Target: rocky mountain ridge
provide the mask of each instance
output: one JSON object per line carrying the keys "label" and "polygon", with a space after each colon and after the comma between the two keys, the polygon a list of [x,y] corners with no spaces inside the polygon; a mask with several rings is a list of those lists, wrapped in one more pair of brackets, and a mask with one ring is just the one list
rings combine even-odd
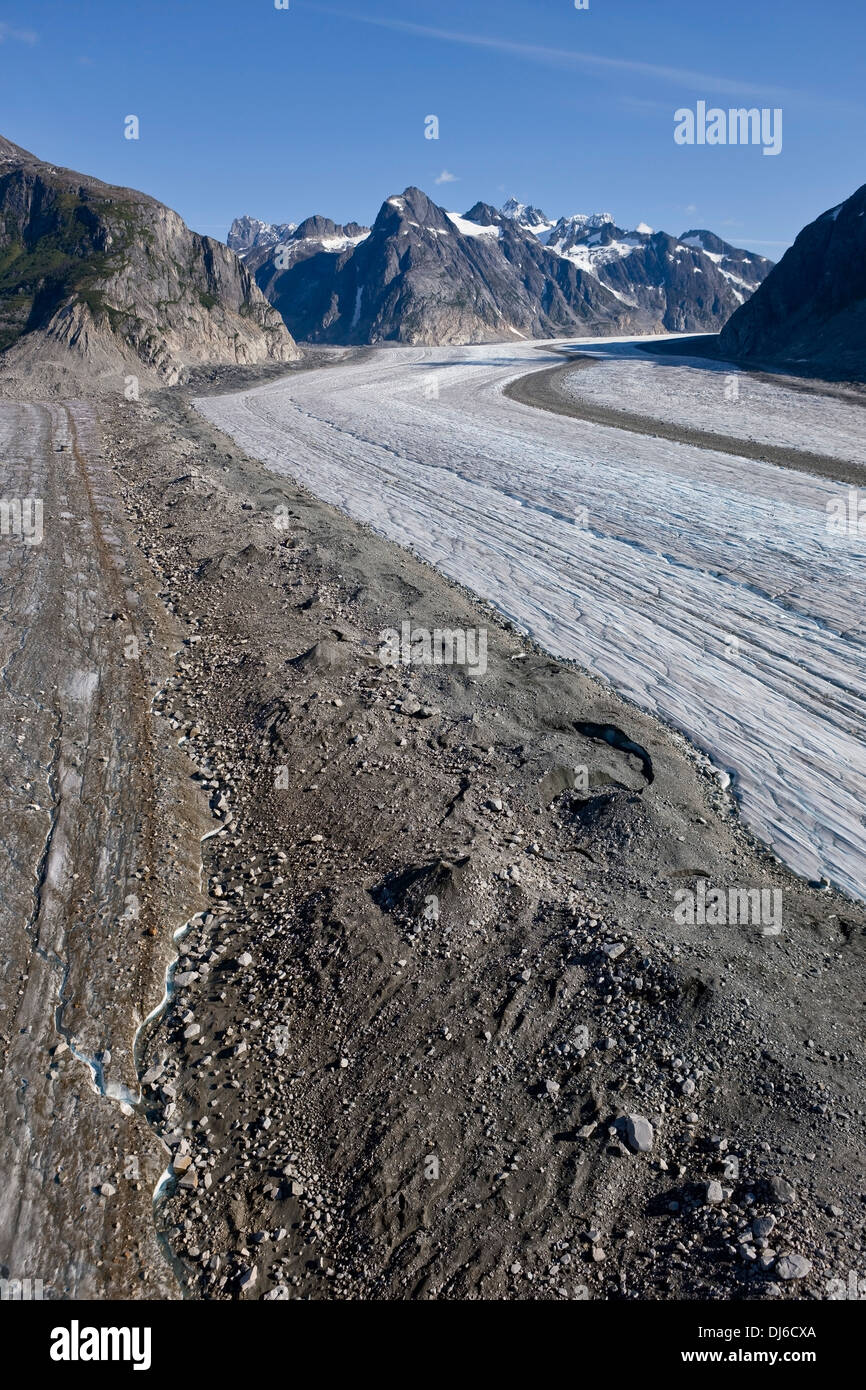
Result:
{"label": "rocky mountain ridge", "polygon": [[248,270],[224,244],[191,231],[177,213],[147,195],[46,163],[8,140],[0,139],[0,349],[5,365],[30,358],[37,349],[43,361],[53,357],[97,373],[139,372],[171,385],[184,377],[190,367],[206,364],[252,364],[269,360],[289,361],[300,355],[284,324],[259,291]]}

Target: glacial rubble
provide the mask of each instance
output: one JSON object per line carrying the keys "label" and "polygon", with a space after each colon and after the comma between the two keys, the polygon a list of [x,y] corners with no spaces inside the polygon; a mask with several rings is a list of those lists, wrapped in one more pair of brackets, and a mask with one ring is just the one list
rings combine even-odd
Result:
{"label": "glacial rubble", "polygon": [[[169,1005],[144,1042],[141,1076],[147,1114],[172,1155],[156,1218],[194,1296],[213,1298],[727,1298],[818,1297],[857,1260],[864,1211],[853,1146],[862,1100],[843,978],[862,956],[863,913],[801,885],[748,840],[710,769],[688,746],[578,672],[553,661],[440,576],[259,467],[195,417],[153,404],[116,418],[114,454],[139,540],[189,638],[157,707],[211,805],[216,833],[202,845],[209,904],[183,939]],[[785,884],[787,930],[780,940],[741,931],[677,928],[669,904],[684,867],[701,862],[717,883],[756,875]],[[375,632],[406,602],[419,622],[486,623],[492,660],[486,681],[466,682],[459,672],[382,667]],[[652,749],[653,783],[636,757],[575,731],[588,722],[626,726],[635,746]],[[148,437],[147,473],[134,462]],[[573,769],[589,768],[588,792]]]}

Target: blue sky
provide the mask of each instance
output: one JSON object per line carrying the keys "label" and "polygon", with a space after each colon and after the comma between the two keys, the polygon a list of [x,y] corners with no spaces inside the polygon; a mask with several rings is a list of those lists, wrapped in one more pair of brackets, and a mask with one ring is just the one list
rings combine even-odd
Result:
{"label": "blue sky", "polygon": [[[776,259],[803,224],[853,192],[866,178],[864,155],[866,12],[865,0],[734,0],[695,6],[679,0],[592,0],[584,12],[568,0],[295,0],[286,11],[264,0],[15,0],[0,5],[0,132],[43,158],[148,192],[174,207],[195,229],[223,238],[233,216],[245,212],[278,222],[320,213],[342,220],[371,221],[384,198],[414,182],[448,208],[463,211],[478,199],[498,203],[511,193],[554,214],[605,210],[627,227],[641,220],[674,233],[702,226]],[[782,107],[784,143],[778,158],[753,147],[676,146],[673,112],[701,99],[717,105]],[[140,117],[140,140],[123,139],[124,116]],[[424,117],[437,115],[440,140],[424,139]]]}

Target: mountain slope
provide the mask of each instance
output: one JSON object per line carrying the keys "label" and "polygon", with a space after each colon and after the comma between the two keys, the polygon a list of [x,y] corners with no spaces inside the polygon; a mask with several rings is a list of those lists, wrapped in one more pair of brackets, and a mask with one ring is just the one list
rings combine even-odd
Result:
{"label": "mountain slope", "polygon": [[804,229],[755,294],[730,320],[720,336],[719,347],[723,355],[822,371],[866,381],[866,184],[843,203],[821,215]]}
{"label": "mountain slope", "polygon": [[720,269],[721,273],[735,284],[741,283],[746,289],[753,291],[766,277],[773,263],[768,259],[732,246],[707,229],[684,232],[679,239],[681,244],[703,251]]}
{"label": "mountain slope", "polygon": [[[617,227],[608,213],[551,220],[540,209],[509,199],[501,210],[478,202],[463,216],[445,211],[415,187],[385,201],[371,231],[352,223],[342,228],[323,218],[308,219],[280,242],[275,228],[261,223],[245,261],[265,295],[278,309],[297,338],[337,343],[400,341],[411,343],[455,343],[557,336],[578,332],[595,334],[717,331],[769,270],[771,262],[729,246],[709,232],[693,232],[678,240],[643,226],[631,233]],[[242,235],[241,218],[232,226],[235,237]]]}
{"label": "mountain slope", "polygon": [[299,353],[285,327],[234,254],[218,241],[193,233],[176,213],[146,195],[48,164],[0,137],[0,353],[28,351],[48,344],[96,371],[144,370],[169,383],[179,380],[189,365],[249,363],[294,359]]}

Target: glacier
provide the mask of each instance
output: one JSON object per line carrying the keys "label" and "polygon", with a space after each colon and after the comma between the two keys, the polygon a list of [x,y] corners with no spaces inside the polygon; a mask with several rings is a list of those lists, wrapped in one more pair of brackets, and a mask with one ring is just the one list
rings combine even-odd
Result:
{"label": "glacier", "polygon": [[571,659],[686,735],[730,778],[746,823],[794,870],[812,880],[823,876],[852,897],[866,899],[866,642],[863,595],[866,536],[829,534],[827,505],[848,489],[829,479],[541,411],[505,397],[504,386],[529,371],[561,364],[564,347],[605,357],[573,377],[571,388],[643,414],[648,408],[745,438],[764,437],[840,457],[862,457],[863,415],[859,408],[744,379],[735,413],[723,393],[724,376],[698,360],[661,367],[633,342],[570,339],[566,342],[448,347],[384,347],[336,367],[297,372],[261,387],[196,400],[196,409],[264,463],[432,563],[497,607],[553,654]]}

